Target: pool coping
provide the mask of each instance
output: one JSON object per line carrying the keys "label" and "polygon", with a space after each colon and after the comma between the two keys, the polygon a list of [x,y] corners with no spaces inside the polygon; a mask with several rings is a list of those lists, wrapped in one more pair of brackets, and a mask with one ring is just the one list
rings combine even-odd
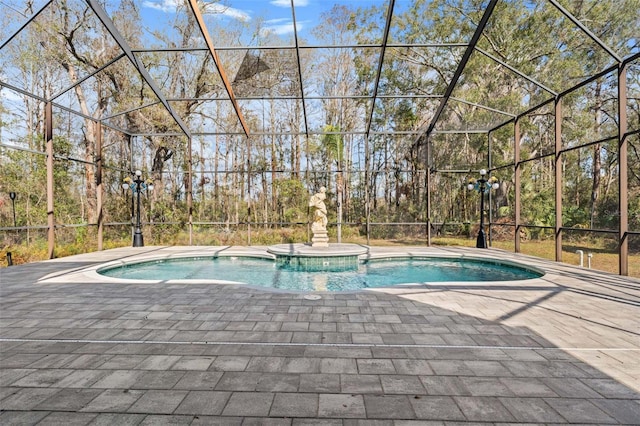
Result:
{"label": "pool coping", "polygon": [[[390,292],[394,290],[421,289],[446,286],[485,286],[488,281],[459,281],[408,283],[336,292],[325,290],[298,290],[282,289],[241,282],[218,279],[192,279],[148,280],[115,278],[100,274],[98,270],[129,264],[160,260],[192,258],[227,257],[249,257],[275,260],[276,256],[265,246],[155,246],[145,250],[139,250],[131,255],[82,268],[72,270],[62,274],[58,273],[48,275],[39,280],[39,284],[49,284],[63,282],[82,282],[86,283],[156,285],[160,284],[173,285],[197,284],[226,285],[236,285],[268,292],[300,294],[348,294],[379,291]],[[554,287],[555,274],[542,265],[533,265],[510,257],[512,253],[496,249],[490,249],[486,253],[475,250],[470,253],[462,248],[418,247],[397,247],[363,246],[367,251],[359,256],[360,261],[390,259],[433,258],[488,261],[492,263],[514,266],[543,274],[541,277],[521,280],[492,281],[492,285],[508,287],[515,285],[520,285],[524,282],[533,286]]]}

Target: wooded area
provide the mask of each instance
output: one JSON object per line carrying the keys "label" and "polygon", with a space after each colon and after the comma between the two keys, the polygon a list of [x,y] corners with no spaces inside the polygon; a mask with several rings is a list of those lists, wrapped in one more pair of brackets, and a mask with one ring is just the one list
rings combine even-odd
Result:
{"label": "wooded area", "polygon": [[[130,244],[135,197],[120,185],[136,168],[153,181],[154,189],[143,194],[142,217],[146,244],[266,244],[308,241],[309,197],[324,185],[328,190],[330,237],[346,242],[426,244],[446,236],[476,237],[479,218],[479,195],[465,187],[483,167],[500,180],[487,205],[491,239],[513,241],[513,250],[524,251],[521,241],[555,239],[565,252],[585,247],[595,252],[621,253],[620,272],[626,274],[629,257],[640,253],[640,0],[489,1],[469,0],[334,2],[324,9],[306,32],[295,19],[297,1],[290,5],[295,32],[281,34],[268,28],[269,20],[257,12],[249,19],[227,19],[237,2],[179,1],[162,22],[149,22],[147,6],[133,0],[111,1],[94,0],[0,1],[0,228],[3,252],[46,246],[48,232],[55,227],[56,255]],[[197,21],[203,15],[216,54],[209,49]],[[47,160],[52,160],[52,180],[47,175]]]}

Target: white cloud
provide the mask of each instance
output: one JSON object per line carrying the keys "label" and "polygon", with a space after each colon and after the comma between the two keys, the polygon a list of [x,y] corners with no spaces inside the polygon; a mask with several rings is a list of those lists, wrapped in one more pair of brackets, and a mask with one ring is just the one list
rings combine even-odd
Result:
{"label": "white cloud", "polygon": [[[221,15],[241,21],[249,21],[251,18],[249,14],[241,10],[230,7],[217,3],[205,3],[202,13],[214,15]],[[146,7],[158,10],[167,13],[175,13],[178,6],[179,0],[162,0],[158,1],[148,0],[143,1],[143,7]]]}
{"label": "white cloud", "polygon": [[[261,32],[263,36],[267,34],[272,33],[279,35],[289,34],[294,32],[294,26],[292,21],[285,18],[279,18],[265,21],[265,26]],[[298,33],[305,28],[308,21],[296,21],[296,25]]]}
{"label": "white cloud", "polygon": [[210,3],[205,5],[204,13],[215,14],[221,14],[240,21],[249,21],[251,18],[249,14],[241,10],[222,5],[218,3]]}
{"label": "white cloud", "polygon": [[277,23],[266,25],[262,30],[263,34],[273,33],[279,35],[289,34],[294,32],[293,22],[290,21],[285,23],[279,24],[275,24]]}
{"label": "white cloud", "polygon": [[277,25],[283,22],[291,22],[291,20],[287,18],[277,18],[275,19],[265,20],[264,23],[268,26]]}
{"label": "white cloud", "polygon": [[[281,7],[290,7],[291,5],[291,0],[273,0],[269,2],[274,6]],[[299,7],[303,7],[308,5],[309,4],[309,0],[294,0],[294,2],[295,6]]]}
{"label": "white cloud", "polygon": [[175,12],[177,7],[177,0],[163,0],[159,2],[147,0],[143,2],[143,7],[146,7],[158,10],[167,13],[171,12]]}

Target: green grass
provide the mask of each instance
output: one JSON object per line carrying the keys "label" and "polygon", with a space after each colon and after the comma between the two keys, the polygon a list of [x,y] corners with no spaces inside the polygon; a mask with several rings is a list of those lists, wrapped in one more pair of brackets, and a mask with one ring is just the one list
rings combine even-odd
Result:
{"label": "green grass", "polygon": [[[587,257],[588,253],[592,253],[592,268],[599,270],[617,274],[619,269],[619,258],[617,253],[609,248],[604,244],[591,241],[571,241],[563,243],[562,258],[562,262],[573,265],[579,265],[579,256],[575,251],[579,249],[584,251],[583,264],[586,268],[588,260]],[[555,260],[555,241],[551,240],[535,240],[521,242],[521,253],[551,260]],[[471,247],[475,247],[475,239],[472,240],[463,238],[446,237],[431,240],[433,245],[461,246]],[[635,252],[629,254],[629,276],[640,278],[640,253]],[[514,241],[493,241],[491,247],[497,248],[512,252],[514,251]]]}

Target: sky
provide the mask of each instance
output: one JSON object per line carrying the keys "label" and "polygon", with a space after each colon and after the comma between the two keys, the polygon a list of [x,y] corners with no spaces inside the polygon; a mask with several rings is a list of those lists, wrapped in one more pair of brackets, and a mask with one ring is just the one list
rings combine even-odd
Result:
{"label": "sky", "polygon": [[[279,36],[287,37],[293,34],[293,18],[291,8],[291,0],[227,0],[213,1],[203,0],[206,5],[203,9],[204,14],[216,15],[220,19],[236,20],[246,22],[258,19],[265,19],[262,23],[264,31],[273,33]],[[345,5],[351,8],[364,7],[369,7],[373,5],[387,4],[389,0],[293,0],[295,5],[295,11],[298,34],[305,39],[312,39],[309,30],[318,24],[322,13],[330,10],[334,5],[339,4]],[[140,11],[145,21],[152,16],[163,19],[162,14],[166,20],[168,15],[175,13],[177,5],[182,4],[184,0],[142,0]],[[404,4],[410,0],[397,0],[397,4]]]}
{"label": "sky", "polygon": [[[221,15],[225,18],[245,22],[250,21],[258,16],[265,17],[264,29],[279,35],[293,34],[293,20],[291,10],[291,0],[272,0],[264,1],[248,0],[227,0],[220,2],[207,2],[203,10],[204,14],[212,14]],[[319,0],[294,0],[296,8],[296,20],[300,34],[317,22],[317,17],[326,6],[328,2]],[[142,3],[141,12],[143,16],[148,14],[161,13],[170,14],[175,13],[177,4],[183,0],[144,0]]]}

